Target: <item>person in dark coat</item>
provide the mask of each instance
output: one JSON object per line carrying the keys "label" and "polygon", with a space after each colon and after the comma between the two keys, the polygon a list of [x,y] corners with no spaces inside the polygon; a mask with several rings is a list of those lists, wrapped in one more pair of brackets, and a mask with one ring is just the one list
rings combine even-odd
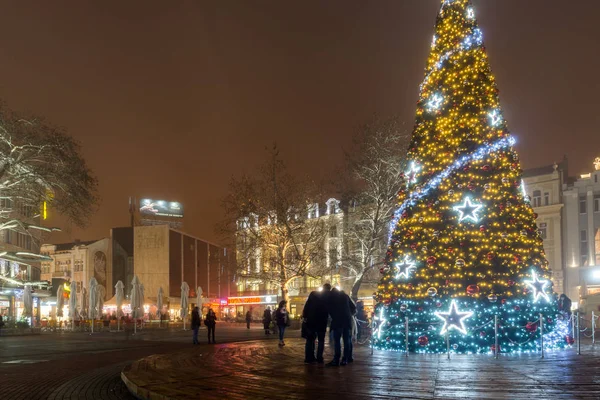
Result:
{"label": "person in dark coat", "polygon": [[271,334],[270,328],[270,324],[272,320],[272,316],[270,308],[271,307],[267,307],[264,312],[263,317],[263,323],[266,336],[267,335]]}
{"label": "person in dark coat", "polygon": [[[356,306],[347,294],[335,288],[328,293],[326,301],[329,313],[332,319],[331,324],[331,329],[333,330],[334,342],[334,359],[326,365],[330,366],[338,366],[353,362],[352,353],[352,344],[351,339],[354,315],[356,312]],[[341,347],[340,338],[344,343],[344,354],[340,363],[341,351]]]}
{"label": "person in dark coat", "polygon": [[279,346],[285,346],[284,338],[284,334],[286,327],[290,325],[289,314],[286,307],[288,301],[282,300],[279,304],[277,311],[276,310],[275,320],[279,330]]}
{"label": "person in dark coat", "polygon": [[[305,350],[305,358],[304,362],[309,364],[314,362],[323,363],[324,341],[326,333],[329,315],[326,301],[326,297],[331,289],[331,284],[324,284],[321,292],[315,291],[311,292],[306,302],[302,313],[304,334],[306,339]],[[315,358],[315,340],[318,340],[317,354]]]}
{"label": "person in dark coat", "polygon": [[198,307],[194,307],[192,311],[191,318],[191,328],[193,332],[193,343],[194,345],[199,344],[198,339],[198,333],[201,323],[201,321],[199,313],[199,309]]}
{"label": "person in dark coat", "polygon": [[215,330],[217,317],[212,308],[209,308],[207,315],[206,314],[205,325],[207,326],[208,332],[208,342],[210,345],[211,341],[211,334],[212,336],[212,343],[215,344]]}
{"label": "person in dark coat", "polygon": [[246,314],[245,318],[246,320],[247,325],[247,329],[250,329],[250,325],[252,318],[252,309],[250,309]]}
{"label": "person in dark coat", "polygon": [[571,320],[572,313],[571,309],[572,305],[572,302],[564,293],[559,296],[558,305],[559,312],[562,314],[565,319],[568,319],[568,329],[570,333],[572,330],[572,318]]}

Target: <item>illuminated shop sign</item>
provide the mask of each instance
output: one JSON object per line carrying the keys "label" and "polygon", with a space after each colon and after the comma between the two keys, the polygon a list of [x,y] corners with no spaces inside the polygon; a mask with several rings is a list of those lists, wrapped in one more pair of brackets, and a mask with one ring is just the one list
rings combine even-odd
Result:
{"label": "illuminated shop sign", "polygon": [[140,214],[149,215],[183,218],[183,206],[181,203],[161,200],[145,199],[141,199],[140,202],[140,209],[139,207]]}
{"label": "illuminated shop sign", "polygon": [[228,297],[228,305],[240,305],[261,304],[273,304],[277,303],[277,296],[246,296],[242,297]]}

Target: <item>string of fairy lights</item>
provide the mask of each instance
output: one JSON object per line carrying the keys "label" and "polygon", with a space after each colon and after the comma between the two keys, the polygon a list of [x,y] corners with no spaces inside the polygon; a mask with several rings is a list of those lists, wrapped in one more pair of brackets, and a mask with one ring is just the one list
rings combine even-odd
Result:
{"label": "string of fairy lights", "polygon": [[[536,217],[527,199],[522,183],[520,163],[499,104],[498,90],[485,53],[482,31],[478,28],[474,10],[469,0],[443,0],[438,18],[424,79],[421,86],[412,141],[408,151],[409,165],[404,175],[406,186],[399,194],[399,206],[393,216],[386,264],[381,270],[382,278],[375,297],[378,303],[375,314],[376,328],[374,334],[376,347],[397,350],[409,345],[411,351],[436,353],[446,351],[445,335],[450,335],[455,352],[470,353],[490,352],[494,341],[494,319],[501,320],[499,343],[503,351],[525,352],[538,350],[539,342],[531,339],[537,334],[537,322],[542,314],[548,332],[547,346],[560,346],[564,341],[565,324],[557,318],[557,308],[541,240],[535,223]],[[406,320],[413,329],[408,339],[404,327]]]}

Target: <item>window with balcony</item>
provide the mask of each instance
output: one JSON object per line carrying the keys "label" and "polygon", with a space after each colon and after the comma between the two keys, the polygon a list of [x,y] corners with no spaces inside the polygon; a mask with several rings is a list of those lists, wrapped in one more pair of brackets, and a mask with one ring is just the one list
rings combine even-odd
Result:
{"label": "window with balcony", "polygon": [[534,190],[533,193],[533,207],[540,207],[541,205],[541,191],[539,190]]}

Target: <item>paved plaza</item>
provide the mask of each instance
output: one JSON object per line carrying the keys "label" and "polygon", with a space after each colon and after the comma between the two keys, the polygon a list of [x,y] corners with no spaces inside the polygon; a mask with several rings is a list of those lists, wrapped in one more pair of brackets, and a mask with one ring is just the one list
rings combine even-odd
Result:
{"label": "paved plaza", "polygon": [[[191,332],[179,329],[170,330],[144,330],[135,335],[131,332],[97,333],[93,335],[81,332],[54,333],[30,336],[0,337],[0,400],[93,399],[107,400],[134,399],[121,380],[120,374],[124,367],[136,360],[149,355],[167,353],[191,348]],[[264,338],[264,332],[259,324],[253,325],[250,331],[242,324],[219,323],[217,327],[217,340],[224,342],[240,341]],[[199,338],[206,342],[204,329]]]}
{"label": "paved plaza", "polygon": [[333,367],[303,364],[303,340],[291,339],[284,348],[279,348],[276,343],[261,341],[191,348],[172,354],[150,356],[125,368],[123,378],[131,390],[144,399],[395,399],[600,399],[600,351],[587,344],[582,347],[582,355],[577,355],[576,349],[548,352],[543,360],[537,355],[501,355],[497,361],[491,355],[453,355],[449,361],[445,355],[409,355],[376,350],[372,356],[368,347],[357,346],[354,363],[344,367]]}

